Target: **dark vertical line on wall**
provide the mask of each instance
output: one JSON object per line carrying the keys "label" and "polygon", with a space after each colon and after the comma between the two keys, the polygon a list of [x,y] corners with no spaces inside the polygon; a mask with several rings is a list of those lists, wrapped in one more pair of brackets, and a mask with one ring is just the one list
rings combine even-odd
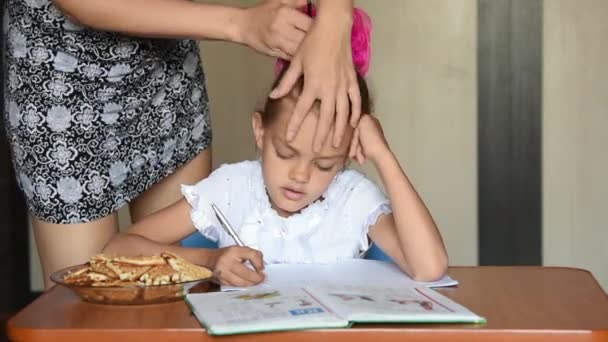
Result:
{"label": "dark vertical line on wall", "polygon": [[478,0],[478,137],[479,217],[479,265],[540,265],[542,261],[542,160],[541,155],[542,107],[542,0]]}

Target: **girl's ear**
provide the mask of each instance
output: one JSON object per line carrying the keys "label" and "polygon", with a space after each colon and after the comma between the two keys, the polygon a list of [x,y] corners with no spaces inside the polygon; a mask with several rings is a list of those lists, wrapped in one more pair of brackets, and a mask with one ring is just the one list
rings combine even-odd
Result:
{"label": "girl's ear", "polygon": [[255,139],[258,150],[262,151],[263,149],[264,128],[263,124],[262,115],[261,113],[257,111],[253,113],[252,118],[252,126]]}

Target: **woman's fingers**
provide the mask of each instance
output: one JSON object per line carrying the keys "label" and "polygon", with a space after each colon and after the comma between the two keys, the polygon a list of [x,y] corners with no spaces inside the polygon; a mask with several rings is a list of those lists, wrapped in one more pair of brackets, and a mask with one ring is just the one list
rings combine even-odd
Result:
{"label": "woman's fingers", "polygon": [[334,130],[333,143],[334,147],[338,147],[342,140],[346,126],[349,114],[349,102],[346,92],[340,89],[337,94],[336,105],[336,116]]}
{"label": "woman's fingers", "polygon": [[277,86],[272,91],[269,95],[270,98],[276,99],[284,96],[289,93],[299,78],[302,74],[302,68],[301,64],[298,60],[294,60],[289,64],[289,68],[285,72],[282,79]]}
{"label": "woman's fingers", "polygon": [[350,123],[352,127],[356,127],[357,124],[361,116],[361,96],[359,87],[355,75],[354,84],[352,78],[347,89],[348,89],[348,97],[351,104],[351,110]]}
{"label": "woman's fingers", "polygon": [[313,94],[309,91],[304,90],[304,91],[300,96],[297,101],[293,112],[288,124],[287,131],[286,139],[290,141],[294,139],[304,119],[308,113],[314,102],[315,98]]}
{"label": "woman's fingers", "polygon": [[350,157],[348,158],[355,159],[359,144],[359,127],[356,127],[352,137],[348,156]]}

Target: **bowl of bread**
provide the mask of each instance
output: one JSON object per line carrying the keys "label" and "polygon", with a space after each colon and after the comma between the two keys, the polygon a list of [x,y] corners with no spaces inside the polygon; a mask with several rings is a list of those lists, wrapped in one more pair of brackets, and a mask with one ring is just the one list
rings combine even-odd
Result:
{"label": "bowl of bread", "polygon": [[214,274],[208,269],[194,264],[172,253],[164,252],[159,255],[145,256],[111,256],[102,254],[94,256],[85,264],[73,266],[56,272],[51,275],[51,279],[57,284],[68,287],[84,300],[92,303],[126,305],[151,304],[162,303],[180,300],[192,289],[201,285],[208,285]]}

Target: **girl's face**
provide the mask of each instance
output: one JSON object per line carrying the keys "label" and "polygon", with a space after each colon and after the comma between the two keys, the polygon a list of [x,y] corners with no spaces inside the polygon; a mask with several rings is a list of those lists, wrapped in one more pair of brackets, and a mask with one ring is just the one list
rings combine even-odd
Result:
{"label": "girl's face", "polygon": [[313,152],[313,141],[319,113],[313,112],[309,113],[304,120],[295,138],[290,142],[285,141],[285,135],[287,124],[294,106],[286,106],[285,110],[277,114],[272,123],[264,127],[260,113],[254,113],[252,122],[257,146],[262,154],[262,171],[267,191],[273,208],[282,216],[286,217],[298,212],[322,196],[334,178],[345,166],[353,129],[347,128],[339,147],[333,148],[331,133],[319,153]]}

